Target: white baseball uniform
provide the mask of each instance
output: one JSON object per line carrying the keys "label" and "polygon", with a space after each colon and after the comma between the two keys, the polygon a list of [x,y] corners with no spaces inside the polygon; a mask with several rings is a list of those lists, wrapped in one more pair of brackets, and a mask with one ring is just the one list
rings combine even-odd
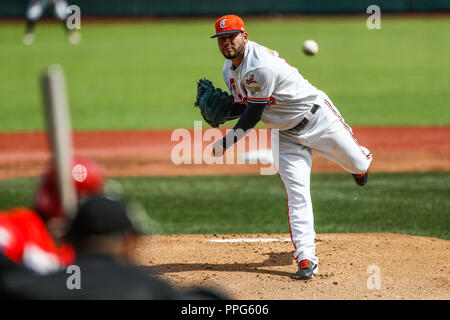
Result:
{"label": "white baseball uniform", "polygon": [[35,21],[40,19],[44,11],[49,5],[53,4],[54,6],[55,15],[61,20],[65,20],[67,17],[67,8],[68,6],[66,0],[35,0],[31,1],[27,9],[26,15],[28,20]]}
{"label": "white baseball uniform", "polygon": [[[291,237],[295,250],[294,257],[297,263],[304,259],[308,259],[318,264],[318,258],[315,253],[315,238],[314,221],[310,190],[310,174],[312,162],[312,149],[339,165],[352,174],[363,174],[367,171],[372,161],[372,155],[367,149],[359,145],[351,130],[327,95],[316,88],[303,78],[296,68],[287,63],[277,52],[249,40],[246,46],[243,60],[237,68],[233,67],[231,59],[225,61],[223,71],[224,80],[236,102],[267,103],[261,119],[271,130],[271,138],[273,154],[278,172],[285,188],[288,200],[288,215]],[[297,127],[305,118],[309,121],[303,128]]]}

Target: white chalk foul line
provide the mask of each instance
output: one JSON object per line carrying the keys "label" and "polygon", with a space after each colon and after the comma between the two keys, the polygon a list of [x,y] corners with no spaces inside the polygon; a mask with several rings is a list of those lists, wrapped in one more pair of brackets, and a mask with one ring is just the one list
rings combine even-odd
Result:
{"label": "white chalk foul line", "polygon": [[208,240],[211,242],[222,243],[227,243],[246,242],[289,242],[292,240],[288,238],[283,239],[267,238],[238,238],[236,239],[212,239]]}

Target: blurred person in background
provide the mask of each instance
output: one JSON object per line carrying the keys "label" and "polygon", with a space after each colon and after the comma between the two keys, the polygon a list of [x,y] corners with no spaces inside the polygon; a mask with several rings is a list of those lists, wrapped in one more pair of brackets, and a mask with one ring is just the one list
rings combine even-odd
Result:
{"label": "blurred person in background", "polygon": [[34,30],[37,22],[40,20],[43,14],[48,7],[53,6],[56,17],[60,20],[67,35],[68,41],[72,44],[78,44],[81,40],[81,34],[74,30],[70,30],[67,26],[67,21],[68,15],[67,10],[68,6],[66,0],[30,0],[26,12],[26,27],[25,34],[22,42],[26,45],[30,45],[34,42],[35,38]]}

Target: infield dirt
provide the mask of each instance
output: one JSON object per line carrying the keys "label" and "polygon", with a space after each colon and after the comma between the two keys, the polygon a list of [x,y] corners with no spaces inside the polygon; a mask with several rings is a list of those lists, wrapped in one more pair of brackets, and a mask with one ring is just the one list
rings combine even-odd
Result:
{"label": "infield dirt", "polygon": [[[293,247],[288,234],[274,234],[240,235],[176,235],[143,237],[136,249],[136,260],[144,269],[156,272],[162,277],[182,287],[201,286],[218,288],[234,299],[267,300],[326,299],[346,299],[450,299],[450,241],[432,238],[392,234],[318,234],[316,240],[319,259],[319,272],[312,280],[304,281],[290,278],[297,270],[293,256]],[[219,239],[269,239],[281,239],[277,242],[210,242]]]}

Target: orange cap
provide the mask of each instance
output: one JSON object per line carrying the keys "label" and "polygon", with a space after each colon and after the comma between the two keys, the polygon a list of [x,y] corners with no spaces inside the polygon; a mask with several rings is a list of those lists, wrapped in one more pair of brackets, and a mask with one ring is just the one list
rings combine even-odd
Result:
{"label": "orange cap", "polygon": [[238,16],[236,15],[225,15],[217,20],[215,24],[215,26],[216,34],[210,37],[212,38],[225,34],[240,32],[245,32],[245,28],[243,20]]}

